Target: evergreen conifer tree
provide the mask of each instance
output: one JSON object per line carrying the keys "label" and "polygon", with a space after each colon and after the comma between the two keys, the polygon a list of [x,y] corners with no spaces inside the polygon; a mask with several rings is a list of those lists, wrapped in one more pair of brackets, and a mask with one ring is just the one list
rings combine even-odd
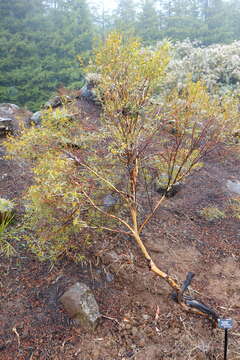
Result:
{"label": "evergreen conifer tree", "polygon": [[138,35],[143,39],[143,43],[147,45],[149,45],[155,42],[160,39],[160,18],[158,13],[155,7],[155,1],[153,0],[144,0],[141,5],[140,12],[138,19]]}
{"label": "evergreen conifer tree", "polygon": [[133,0],[118,0],[118,4],[117,8],[115,12],[115,26],[118,31],[123,32],[126,34],[132,35],[136,33],[136,8],[135,4]]}

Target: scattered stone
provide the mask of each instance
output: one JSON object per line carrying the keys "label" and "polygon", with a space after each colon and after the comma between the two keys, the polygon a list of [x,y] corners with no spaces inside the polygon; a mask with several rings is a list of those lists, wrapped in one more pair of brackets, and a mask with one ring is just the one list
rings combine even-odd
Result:
{"label": "scattered stone", "polygon": [[114,275],[113,274],[109,272],[105,272],[106,280],[108,282],[112,282],[114,279]]}
{"label": "scattered stone", "polygon": [[0,130],[1,132],[10,131],[11,129],[12,123],[12,119],[8,117],[5,117],[1,116],[0,119]]}
{"label": "scattered stone", "polygon": [[[117,254],[113,249],[112,251],[104,252],[101,256],[101,257],[103,264],[107,265],[111,265],[115,263],[116,263],[116,264],[120,262],[120,260],[121,256]],[[118,268],[117,269],[118,271]]]}
{"label": "scattered stone", "polygon": [[0,133],[3,134],[9,132],[15,135],[17,135],[18,132],[20,127],[20,122],[22,121],[24,126],[26,126],[28,122],[31,115],[32,114],[28,111],[23,109],[20,109],[17,105],[9,103],[4,103],[0,104]]}
{"label": "scattered stone", "polygon": [[63,104],[68,103],[73,100],[72,99],[70,96],[55,96],[55,97],[46,102],[44,106],[43,107],[44,109],[55,108],[56,108],[63,105]]}
{"label": "scattered stone", "polygon": [[30,119],[30,123],[35,123],[33,124],[37,126],[37,127],[41,126],[42,116],[42,112],[40,111],[36,112],[35,112]]}
{"label": "scattered stone", "polygon": [[146,344],[146,339],[144,336],[140,338],[138,342],[138,344],[140,347],[144,347]]}
{"label": "scattered stone", "polygon": [[62,101],[60,96],[57,96],[49,100],[45,103],[43,107],[44,109],[55,108],[62,105]]}
{"label": "scattered stone", "polygon": [[178,335],[180,331],[181,330],[177,327],[176,327],[172,329],[172,333],[175,335]]}
{"label": "scattered stone", "polygon": [[140,330],[136,327],[133,327],[131,331],[132,335],[135,337],[138,335],[139,331]]}
{"label": "scattered stone", "polygon": [[240,194],[240,181],[235,181],[227,180],[227,183],[226,184],[228,188],[230,191],[235,193]]}
{"label": "scattered stone", "polygon": [[130,330],[132,328],[132,324],[131,323],[127,323],[125,326],[126,331],[127,330]]}
{"label": "scattered stone", "polygon": [[99,74],[93,73],[88,73],[86,77],[86,82],[84,86],[80,89],[80,96],[88,101],[99,105],[100,104],[96,94],[96,90],[95,89],[100,80],[100,78]]}
{"label": "scattered stone", "polygon": [[16,111],[20,109],[19,106],[15,105],[16,104],[7,103],[4,103],[0,104],[1,111],[3,111],[6,113],[4,114],[10,115],[14,114]]}
{"label": "scattered stone", "polygon": [[92,292],[89,287],[82,283],[77,282],[68,289],[62,296],[60,300],[69,316],[83,327],[88,330],[94,330],[98,324],[101,317],[99,310],[98,305]]}
{"label": "scattered stone", "polygon": [[149,320],[150,318],[151,317],[147,314],[143,314],[142,317],[145,321]]}
{"label": "scattered stone", "polygon": [[110,210],[117,204],[118,200],[118,196],[116,194],[112,195],[113,194],[107,194],[103,199],[103,206],[105,211],[109,211]]}

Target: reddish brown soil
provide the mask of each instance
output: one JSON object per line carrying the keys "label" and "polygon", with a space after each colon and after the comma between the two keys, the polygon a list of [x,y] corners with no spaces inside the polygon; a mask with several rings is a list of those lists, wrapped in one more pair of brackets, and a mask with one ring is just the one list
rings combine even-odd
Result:
{"label": "reddish brown soil", "polygon": [[[41,263],[28,252],[20,234],[18,240],[12,240],[18,254],[9,259],[2,257],[0,268],[0,360],[56,360],[61,359],[100,360],[145,360],[190,359],[194,360],[215,359],[223,359],[223,330],[213,329],[209,320],[185,312],[170,299],[171,289],[162,281],[149,272],[137,248],[126,238],[111,239],[106,233],[101,242],[103,250],[87,264],[77,265],[65,260],[52,267],[46,263]],[[235,326],[229,333],[229,360],[240,360],[240,221],[230,216],[229,199],[235,195],[229,192],[226,186],[226,180],[240,179],[240,158],[235,149],[225,146],[205,158],[205,167],[191,175],[179,192],[165,203],[145,230],[144,239],[156,263],[164,270],[177,277],[178,281],[183,281],[188,271],[193,271],[196,275],[192,285],[195,291],[191,290],[192,295],[211,306],[223,317],[233,317]],[[75,324],[64,312],[58,300],[65,288],[77,281],[83,281],[91,287],[99,304],[100,310],[104,316],[102,322],[94,333],[86,332]],[[29,182],[29,174],[25,165],[3,159],[3,148],[0,148],[0,196],[18,201]],[[226,218],[210,221],[200,216],[200,210],[210,205],[226,211]],[[99,110],[82,101],[80,105],[83,116],[87,116],[92,120],[97,120]],[[113,256],[117,256],[115,262],[111,261]]]}

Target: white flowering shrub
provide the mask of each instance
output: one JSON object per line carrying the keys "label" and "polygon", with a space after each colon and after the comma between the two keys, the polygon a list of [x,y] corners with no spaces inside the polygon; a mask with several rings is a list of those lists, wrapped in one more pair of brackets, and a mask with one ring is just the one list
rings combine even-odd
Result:
{"label": "white flowering shrub", "polygon": [[210,92],[220,95],[224,95],[227,93],[231,93],[234,95],[240,95],[240,41],[236,41],[231,44],[225,45],[219,44],[203,47],[198,43],[186,40],[172,45],[172,57],[167,70],[168,75],[165,84],[165,89],[170,90],[177,87],[179,91],[183,89],[189,80],[196,81],[201,80],[204,82]]}

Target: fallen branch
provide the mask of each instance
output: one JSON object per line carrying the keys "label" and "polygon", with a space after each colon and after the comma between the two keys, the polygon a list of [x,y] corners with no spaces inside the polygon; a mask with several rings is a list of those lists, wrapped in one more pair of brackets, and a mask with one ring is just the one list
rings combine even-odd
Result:
{"label": "fallen branch", "polygon": [[13,327],[12,331],[16,334],[17,337],[18,347],[20,347],[20,336],[16,329],[16,327]]}

